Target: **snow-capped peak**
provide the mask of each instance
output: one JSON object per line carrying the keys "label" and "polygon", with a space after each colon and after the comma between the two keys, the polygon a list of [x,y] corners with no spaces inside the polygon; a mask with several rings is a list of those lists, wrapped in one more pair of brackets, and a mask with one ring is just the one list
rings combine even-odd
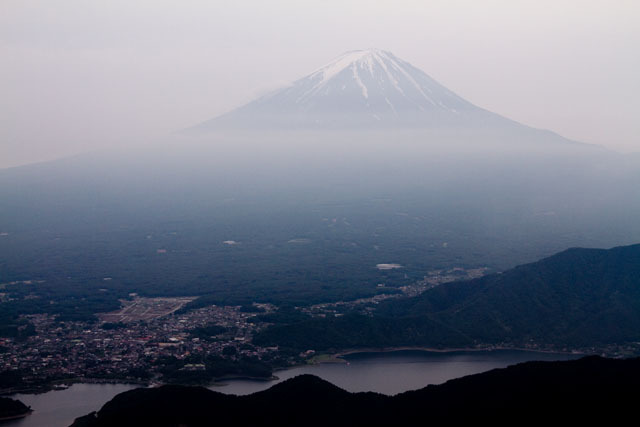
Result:
{"label": "snow-capped peak", "polygon": [[419,127],[457,124],[468,120],[469,116],[484,116],[487,112],[469,103],[438,83],[422,71],[387,51],[376,49],[348,51],[306,76],[296,81],[290,86],[262,97],[238,109],[205,123],[201,127],[225,125],[236,127],[254,128],[258,127],[295,128],[386,126]]}
{"label": "snow-capped peak", "polygon": [[346,52],[324,66],[309,75],[304,79],[309,79],[318,80],[312,89],[305,94],[308,96],[319,90],[325,85],[334,77],[343,71],[348,70],[352,72],[354,81],[361,89],[364,97],[368,99],[368,90],[362,81],[359,73],[367,71],[370,76],[374,76],[374,66],[380,66],[393,84],[398,89],[398,83],[388,69],[386,63],[393,63],[396,69],[402,69],[395,60],[393,54],[379,49],[367,49],[365,50],[355,50]]}
{"label": "snow-capped peak", "polygon": [[[317,95],[322,95],[326,94],[323,90],[332,84],[336,79],[343,80],[342,90],[346,90],[348,86],[343,79],[358,89],[364,99],[369,99],[370,92],[384,92],[390,94],[399,95],[408,100],[419,110],[425,110],[425,103],[457,113],[455,106],[460,99],[427,76],[407,63],[395,57],[392,53],[378,49],[367,49],[346,52],[306,77],[297,81],[293,86],[310,86],[295,101],[299,104]],[[386,95],[383,110],[390,109],[397,113],[392,101]],[[435,99],[430,95],[437,88],[446,99]]]}

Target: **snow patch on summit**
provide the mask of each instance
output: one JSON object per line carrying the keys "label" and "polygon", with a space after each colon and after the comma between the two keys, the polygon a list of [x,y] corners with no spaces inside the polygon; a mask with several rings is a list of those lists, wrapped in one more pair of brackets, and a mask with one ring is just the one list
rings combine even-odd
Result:
{"label": "snow patch on summit", "polygon": [[222,127],[253,129],[267,128],[274,129],[367,128],[371,126],[390,128],[424,128],[482,123],[493,119],[486,112],[463,99],[443,86],[419,69],[386,51],[375,49],[348,51],[327,64],[283,89],[275,91],[224,115],[203,124],[199,128],[215,128],[218,124]]}
{"label": "snow patch on summit", "polygon": [[367,88],[363,83],[358,74],[356,64],[354,63],[352,64],[353,76],[354,78],[359,87],[362,89],[362,93],[364,97],[364,98],[368,98],[368,92]]}
{"label": "snow patch on summit", "polygon": [[321,73],[322,78],[318,85],[319,86],[323,85],[336,75],[351,65],[356,63],[363,57],[367,55],[367,51],[352,51],[344,54],[325,66],[310,74],[307,78],[312,78]]}

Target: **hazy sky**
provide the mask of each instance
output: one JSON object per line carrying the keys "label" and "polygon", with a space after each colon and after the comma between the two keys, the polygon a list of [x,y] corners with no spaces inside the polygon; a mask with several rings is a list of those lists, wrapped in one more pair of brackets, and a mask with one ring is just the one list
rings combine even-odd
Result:
{"label": "hazy sky", "polygon": [[573,139],[605,145],[621,151],[640,151],[640,0],[439,1],[299,1],[174,1],[0,0],[0,167],[14,166],[109,146],[121,146],[162,137],[167,133],[213,117],[315,70],[346,50],[373,47],[384,49],[420,68],[453,91],[477,105],[532,126],[550,129]]}

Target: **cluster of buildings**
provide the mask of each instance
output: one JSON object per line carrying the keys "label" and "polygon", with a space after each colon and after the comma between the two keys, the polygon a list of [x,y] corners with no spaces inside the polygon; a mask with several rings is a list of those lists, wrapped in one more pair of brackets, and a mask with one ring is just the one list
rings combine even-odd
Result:
{"label": "cluster of buildings", "polygon": [[[149,311],[153,309],[154,298],[139,299],[141,307],[137,310],[145,314],[145,320],[137,320],[128,313],[129,319],[128,323],[114,322],[91,324],[83,322],[58,322],[51,315],[41,314],[28,316],[28,320],[35,325],[36,334],[23,341],[0,338],[0,345],[6,349],[0,356],[0,371],[19,371],[26,384],[38,385],[58,379],[94,380],[102,378],[106,379],[133,380],[155,372],[157,360],[167,356],[184,359],[192,355],[223,354],[224,348],[235,347],[234,357],[244,356],[261,359],[265,354],[277,352],[277,348],[265,348],[251,345],[252,335],[266,324],[252,323],[249,319],[256,313],[248,313],[235,306],[211,306],[193,310],[180,314],[174,313],[157,317],[149,316]],[[194,328],[219,325],[226,331],[214,337],[203,339],[193,335]],[[260,304],[260,311],[272,312],[276,307],[268,304]],[[157,301],[162,306],[166,306],[166,301]]]}
{"label": "cluster of buildings", "polygon": [[[131,293],[131,299],[124,301],[121,309],[114,312],[99,314],[99,323],[73,322],[59,322],[52,315],[42,314],[24,316],[35,326],[36,334],[24,340],[0,338],[0,372],[19,372],[25,385],[37,386],[63,380],[73,379],[80,381],[154,379],[162,367],[157,361],[171,358],[185,360],[185,369],[203,369],[204,365],[189,362],[199,356],[217,355],[232,359],[249,358],[253,360],[271,359],[278,353],[278,347],[258,347],[251,342],[254,334],[269,325],[254,320],[255,312],[270,313],[278,308],[270,304],[255,304],[251,311],[238,306],[210,306],[182,312],[182,308],[195,299],[191,297],[165,298],[143,298]],[[457,268],[449,270],[433,270],[423,280],[400,288],[387,289],[383,283],[379,285],[380,293],[370,298],[322,304],[299,308],[302,312],[315,317],[339,316],[348,311],[371,312],[379,302],[389,298],[412,297],[443,283],[483,276],[485,268],[469,270]],[[218,335],[207,336],[208,330]],[[304,353],[303,359],[312,356]]]}
{"label": "cluster of buildings", "polygon": [[[350,301],[343,301],[328,303],[322,303],[302,308],[301,311],[314,317],[340,316],[345,312],[350,311],[354,311],[362,313],[371,313],[375,310],[375,306],[382,301],[389,299],[411,297],[415,297],[430,289],[442,284],[462,280],[469,280],[481,277],[486,274],[488,269],[484,267],[471,269],[467,269],[459,267],[450,269],[429,271],[423,279],[414,283],[397,288],[388,288],[382,283],[377,285],[380,291],[380,293],[371,297],[358,299]],[[394,264],[380,264],[384,266]]]}

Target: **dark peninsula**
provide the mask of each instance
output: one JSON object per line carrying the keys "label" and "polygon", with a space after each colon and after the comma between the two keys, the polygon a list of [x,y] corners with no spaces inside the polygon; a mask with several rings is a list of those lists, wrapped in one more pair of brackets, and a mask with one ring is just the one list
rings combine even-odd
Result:
{"label": "dark peninsula", "polygon": [[0,422],[6,420],[14,419],[23,417],[31,413],[31,408],[20,401],[13,399],[4,397],[0,397]]}

